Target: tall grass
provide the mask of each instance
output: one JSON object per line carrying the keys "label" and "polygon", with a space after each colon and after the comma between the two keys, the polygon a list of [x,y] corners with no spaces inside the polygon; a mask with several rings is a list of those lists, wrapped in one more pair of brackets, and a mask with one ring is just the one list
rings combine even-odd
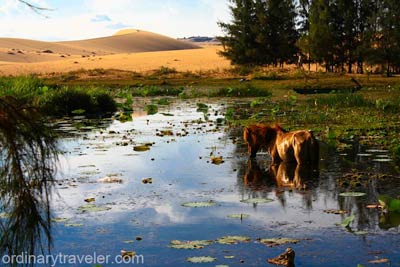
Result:
{"label": "tall grass", "polygon": [[64,87],[60,88],[56,87],[52,87],[52,88],[45,86],[42,80],[34,76],[21,76],[17,77],[0,77],[0,97],[13,97],[23,104],[35,107],[49,115],[61,116],[74,114],[74,111],[80,110],[80,113],[91,114],[106,113],[111,112],[116,110],[116,103],[110,94],[105,90],[100,88]]}
{"label": "tall grass", "polygon": [[333,93],[335,94],[331,94],[328,96],[315,98],[313,99],[309,99],[308,102],[314,104],[314,103],[318,103],[318,105],[323,105],[333,107],[339,106],[342,107],[365,107],[372,106],[375,104],[370,101],[366,99],[362,96],[357,94],[343,93]]}

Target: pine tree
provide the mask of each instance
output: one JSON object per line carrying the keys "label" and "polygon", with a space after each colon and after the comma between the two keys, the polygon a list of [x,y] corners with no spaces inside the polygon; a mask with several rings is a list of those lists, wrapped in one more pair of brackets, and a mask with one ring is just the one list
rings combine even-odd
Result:
{"label": "pine tree", "polygon": [[254,29],[256,25],[254,10],[254,0],[229,0],[232,4],[230,8],[232,16],[232,22],[230,23],[219,22],[218,24],[226,34],[225,36],[219,38],[224,49],[220,54],[231,60],[232,64],[249,65],[257,64],[259,60],[257,56],[257,52],[256,35]]}

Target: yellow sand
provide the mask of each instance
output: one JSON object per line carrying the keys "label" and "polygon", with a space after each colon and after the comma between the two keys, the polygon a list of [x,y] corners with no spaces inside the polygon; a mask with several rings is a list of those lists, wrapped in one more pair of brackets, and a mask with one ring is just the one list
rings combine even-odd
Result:
{"label": "yellow sand", "polygon": [[231,63],[218,55],[216,51],[221,50],[221,46],[208,46],[200,47],[189,42],[179,41],[165,36],[138,30],[123,30],[112,36],[87,40],[60,42],[46,42],[12,38],[0,38],[0,74],[5,75],[60,73],[76,70],[100,68],[109,69],[117,69],[140,72],[145,72],[164,66],[175,68],[179,71],[203,71],[228,68]]}

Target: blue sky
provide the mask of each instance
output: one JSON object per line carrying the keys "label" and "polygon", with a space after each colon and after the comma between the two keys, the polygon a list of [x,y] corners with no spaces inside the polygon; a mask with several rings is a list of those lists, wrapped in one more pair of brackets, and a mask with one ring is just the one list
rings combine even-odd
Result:
{"label": "blue sky", "polygon": [[120,29],[131,28],[155,32],[176,38],[198,35],[213,36],[220,35],[221,31],[217,25],[217,21],[229,21],[228,0],[31,0],[29,1],[43,7],[51,8],[53,11],[44,11],[42,16],[33,12],[27,7],[15,0],[0,0],[0,37],[12,37],[51,41],[85,39],[111,35]]}

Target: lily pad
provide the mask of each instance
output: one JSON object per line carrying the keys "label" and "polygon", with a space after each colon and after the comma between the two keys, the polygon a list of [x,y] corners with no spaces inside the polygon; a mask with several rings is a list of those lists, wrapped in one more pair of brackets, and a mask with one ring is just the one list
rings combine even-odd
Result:
{"label": "lily pad", "polygon": [[10,213],[2,212],[0,214],[0,218],[5,219],[12,217],[11,216],[11,214]]}
{"label": "lily pad", "polygon": [[266,239],[260,239],[259,242],[268,246],[271,247],[287,244],[296,244],[301,241],[299,239],[283,238],[270,238]]}
{"label": "lily pad", "polygon": [[250,199],[245,199],[240,201],[240,202],[250,204],[254,204],[269,203],[273,201],[273,199],[263,198],[248,198]]}
{"label": "lily pad", "polygon": [[356,235],[366,235],[369,233],[366,231],[357,231],[353,233]]}
{"label": "lily pad", "polygon": [[396,199],[391,197],[387,195],[379,195],[378,197],[379,203],[383,208],[384,209],[388,211],[400,212],[400,199]]}
{"label": "lily pad", "polygon": [[93,197],[89,198],[84,199],[84,201],[89,203],[94,202],[95,202],[95,198]]}
{"label": "lily pad", "polygon": [[98,212],[110,210],[112,208],[105,206],[98,206],[94,204],[87,204],[89,205],[85,205],[78,207],[78,210],[84,212]]}
{"label": "lily pad", "polygon": [[190,257],[186,259],[188,262],[195,263],[208,263],[213,262],[217,259],[216,258],[208,256],[200,256],[196,257]]}
{"label": "lily pad", "polygon": [[69,227],[81,227],[84,225],[81,223],[66,223],[68,224],[64,224],[64,226]]}
{"label": "lily pad", "polygon": [[243,219],[248,218],[251,216],[247,214],[231,214],[226,217],[236,219]]}
{"label": "lily pad", "polygon": [[140,146],[135,146],[133,149],[133,150],[138,152],[142,152],[150,150],[150,147],[146,145],[138,145]]}
{"label": "lily pad", "polygon": [[213,241],[209,240],[202,240],[186,241],[172,240],[170,243],[169,247],[171,248],[180,249],[201,249],[205,246],[209,245],[213,243]]}
{"label": "lily pad", "polygon": [[211,163],[216,165],[220,165],[220,164],[224,163],[223,157],[221,156],[219,157],[211,157]]}
{"label": "lily pad", "polygon": [[52,218],[51,221],[54,222],[65,222],[71,220],[68,218]]}
{"label": "lily pad", "polygon": [[123,181],[123,179],[119,177],[115,176],[108,176],[98,179],[98,182],[101,183],[122,183]]}
{"label": "lily pad", "polygon": [[355,217],[356,216],[352,215],[348,217],[343,220],[341,224],[340,222],[340,226],[345,227],[347,227],[354,221]]}
{"label": "lily pad", "polygon": [[142,178],[142,183],[145,184],[152,184],[153,180],[152,178],[144,178],[143,180]]}
{"label": "lily pad", "polygon": [[209,201],[205,201],[189,202],[183,203],[182,206],[187,207],[197,208],[204,207],[209,207],[217,205],[215,204],[217,203],[211,200]]}
{"label": "lily pad", "polygon": [[330,209],[326,210],[324,210],[325,213],[332,214],[336,214],[338,215],[343,214],[347,214],[348,212],[344,210]]}
{"label": "lily pad", "polygon": [[249,237],[243,236],[225,236],[216,240],[217,243],[222,244],[237,244],[241,242],[249,242],[251,239]]}
{"label": "lily pad", "polygon": [[367,193],[359,192],[342,192],[344,193],[340,193],[339,196],[346,197],[359,197],[367,195],[365,194]]}

